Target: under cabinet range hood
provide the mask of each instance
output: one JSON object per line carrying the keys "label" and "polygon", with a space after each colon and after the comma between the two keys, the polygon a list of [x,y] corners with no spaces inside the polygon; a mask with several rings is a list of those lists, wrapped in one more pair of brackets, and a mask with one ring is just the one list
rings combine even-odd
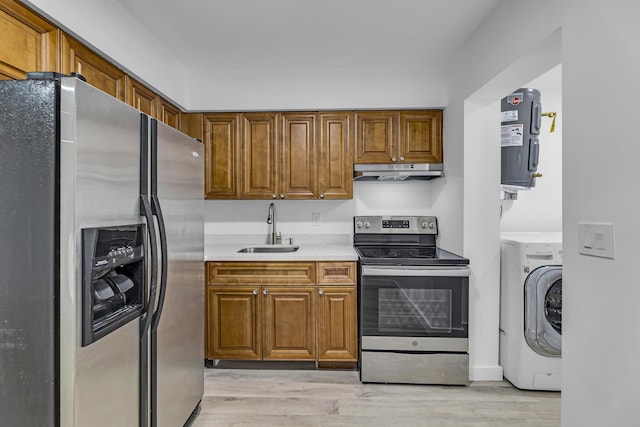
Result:
{"label": "under cabinet range hood", "polygon": [[354,181],[392,181],[415,180],[429,180],[443,176],[443,167],[442,163],[417,163],[415,164],[354,164]]}

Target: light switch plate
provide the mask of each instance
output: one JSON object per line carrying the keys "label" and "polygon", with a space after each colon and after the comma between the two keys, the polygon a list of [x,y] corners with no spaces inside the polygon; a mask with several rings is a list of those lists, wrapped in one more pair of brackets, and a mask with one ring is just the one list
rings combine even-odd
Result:
{"label": "light switch plate", "polygon": [[580,254],[612,259],[614,259],[613,223],[578,223],[579,251]]}
{"label": "light switch plate", "polygon": [[321,217],[320,213],[312,213],[312,226],[318,226],[320,225]]}

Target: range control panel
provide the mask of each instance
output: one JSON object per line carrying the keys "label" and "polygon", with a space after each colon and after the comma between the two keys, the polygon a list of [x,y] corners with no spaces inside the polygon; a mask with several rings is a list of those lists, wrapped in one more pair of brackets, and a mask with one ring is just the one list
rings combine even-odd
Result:
{"label": "range control panel", "polygon": [[354,233],[359,234],[430,234],[437,235],[437,219],[433,216],[356,216],[354,219]]}

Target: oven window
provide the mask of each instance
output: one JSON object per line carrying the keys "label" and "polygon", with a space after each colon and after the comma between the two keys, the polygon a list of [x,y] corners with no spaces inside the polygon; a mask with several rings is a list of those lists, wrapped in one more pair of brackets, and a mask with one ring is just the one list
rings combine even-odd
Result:
{"label": "oven window", "polygon": [[390,277],[362,276],[360,286],[361,321],[362,335],[367,336],[402,336],[425,337],[468,337],[468,277]]}
{"label": "oven window", "polygon": [[450,331],[452,326],[452,318],[451,302],[452,292],[448,289],[413,289],[383,288],[378,291],[378,300],[379,332],[394,332],[413,331],[420,332],[424,330],[437,330]]}

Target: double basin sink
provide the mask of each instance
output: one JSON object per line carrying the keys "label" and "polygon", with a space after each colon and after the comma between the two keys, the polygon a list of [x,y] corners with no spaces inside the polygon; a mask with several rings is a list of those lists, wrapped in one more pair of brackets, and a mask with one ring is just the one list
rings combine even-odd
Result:
{"label": "double basin sink", "polygon": [[287,245],[283,246],[277,245],[264,245],[260,246],[256,246],[246,247],[241,249],[236,252],[241,253],[289,253],[296,252],[299,248],[299,246],[295,246]]}

